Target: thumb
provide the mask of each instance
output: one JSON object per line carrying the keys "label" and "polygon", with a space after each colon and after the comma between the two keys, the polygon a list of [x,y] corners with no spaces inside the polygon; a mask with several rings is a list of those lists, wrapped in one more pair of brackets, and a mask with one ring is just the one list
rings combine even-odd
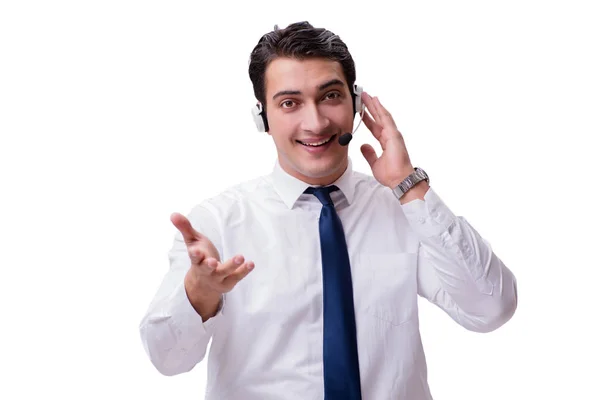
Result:
{"label": "thumb", "polygon": [[188,244],[198,240],[202,238],[201,234],[195,230],[193,228],[189,220],[183,215],[179,213],[173,213],[170,217],[172,223],[181,233],[185,242]]}
{"label": "thumb", "polygon": [[372,169],[374,164],[376,162],[378,158],[375,151],[371,145],[367,144],[363,144],[360,148],[361,152]]}

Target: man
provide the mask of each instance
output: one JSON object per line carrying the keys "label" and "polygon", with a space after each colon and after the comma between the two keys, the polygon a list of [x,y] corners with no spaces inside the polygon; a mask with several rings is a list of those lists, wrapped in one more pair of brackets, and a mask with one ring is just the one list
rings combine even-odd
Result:
{"label": "man", "polygon": [[417,315],[417,295],[423,296],[447,312],[457,323],[472,331],[489,332],[503,325],[514,313],[517,302],[515,278],[480,235],[461,217],[456,217],[432,189],[424,171],[415,169],[392,116],[375,96],[357,92],[367,109],[361,118],[384,150],[379,158],[371,145],[360,147],[373,172],[372,176],[353,171],[347,146],[340,144],[340,136],[352,131],[355,112],[360,112],[354,97],[355,72],[352,57],[338,36],[303,22],[264,35],[251,54],[249,72],[259,104],[256,124],[272,136],[279,156],[271,174],[238,185],[194,207],[188,217],[175,213],[170,218],[179,231],[169,254],[171,267],[141,324],[141,337],[151,361],[162,374],[173,375],[189,371],[204,359],[210,338],[212,343],[208,360],[207,399],[263,400],[272,399],[324,399],[332,400],[431,399]]}

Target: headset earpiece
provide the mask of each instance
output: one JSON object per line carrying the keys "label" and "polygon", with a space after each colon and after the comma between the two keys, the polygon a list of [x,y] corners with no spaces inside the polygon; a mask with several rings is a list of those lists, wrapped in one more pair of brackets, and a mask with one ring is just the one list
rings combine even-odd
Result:
{"label": "headset earpiece", "polygon": [[353,108],[354,114],[362,112],[362,109],[363,105],[361,96],[363,91],[362,87],[355,84],[354,86],[353,95]]}
{"label": "headset earpiece", "polygon": [[252,115],[255,123],[259,132],[267,132],[269,128],[267,118],[261,103],[259,101],[252,109]]}
{"label": "headset earpiece", "polygon": [[339,144],[343,146],[347,146],[352,139],[353,135],[361,124],[364,111],[364,107],[361,96],[363,91],[362,87],[357,85],[353,85],[353,91],[352,95],[353,99],[353,108],[354,114],[360,113],[359,123],[355,129],[351,132],[345,133],[340,136],[338,140]]}

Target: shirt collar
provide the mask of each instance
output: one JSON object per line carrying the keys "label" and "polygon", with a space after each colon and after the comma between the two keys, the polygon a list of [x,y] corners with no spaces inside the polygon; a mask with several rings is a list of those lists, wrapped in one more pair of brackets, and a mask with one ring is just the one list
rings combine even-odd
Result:
{"label": "shirt collar", "polygon": [[[310,185],[305,182],[288,174],[281,166],[277,158],[273,169],[272,178],[274,189],[289,209],[292,209],[297,200],[309,186],[315,187],[317,185]],[[344,195],[349,204],[352,204],[355,189],[352,179],[352,161],[348,156],[348,166],[342,175],[334,182],[330,185],[336,185]]]}

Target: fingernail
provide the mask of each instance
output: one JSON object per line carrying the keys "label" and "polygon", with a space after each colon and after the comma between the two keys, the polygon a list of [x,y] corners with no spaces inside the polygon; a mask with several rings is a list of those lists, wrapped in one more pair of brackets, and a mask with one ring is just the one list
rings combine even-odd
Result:
{"label": "fingernail", "polygon": [[243,257],[239,256],[236,256],[234,260],[236,264],[242,264],[243,260]]}
{"label": "fingernail", "polygon": [[248,263],[247,265],[247,269],[250,270],[252,270],[254,268],[254,264],[252,263]]}

